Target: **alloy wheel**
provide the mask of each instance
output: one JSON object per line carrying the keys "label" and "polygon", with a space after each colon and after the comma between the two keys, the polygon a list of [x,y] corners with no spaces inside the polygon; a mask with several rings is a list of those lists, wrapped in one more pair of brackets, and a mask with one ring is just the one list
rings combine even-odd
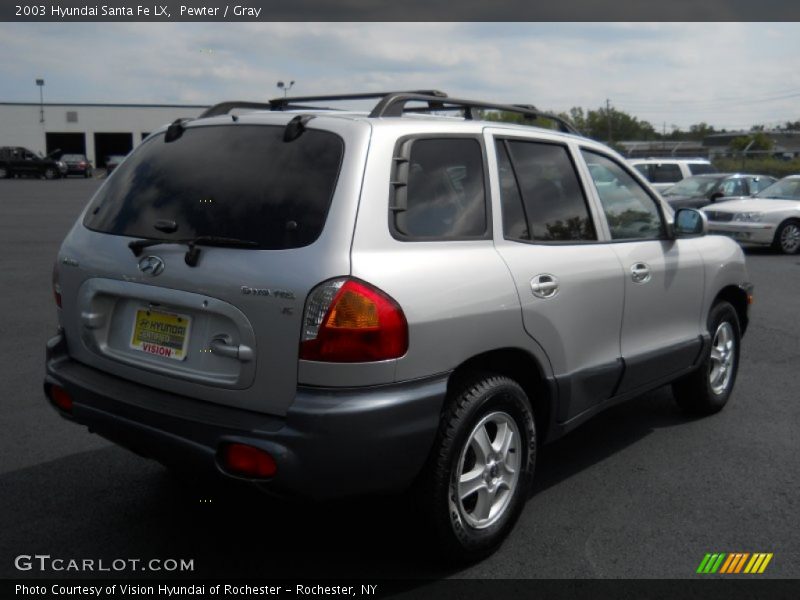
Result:
{"label": "alloy wheel", "polygon": [[467,524],[476,529],[483,529],[497,522],[509,507],[518,483],[521,460],[521,438],[517,424],[509,414],[497,410],[483,417],[469,435],[461,453],[451,486],[451,495],[462,518]]}

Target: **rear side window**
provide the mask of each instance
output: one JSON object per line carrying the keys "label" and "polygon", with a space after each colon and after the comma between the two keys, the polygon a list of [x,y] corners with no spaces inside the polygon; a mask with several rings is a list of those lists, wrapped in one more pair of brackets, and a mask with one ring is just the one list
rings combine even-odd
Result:
{"label": "rear side window", "polygon": [[[85,220],[87,228],[106,233],[144,238],[184,239],[200,236],[218,236],[254,242],[259,249],[287,249],[305,246],[315,241],[323,229],[341,165],[344,148],[342,139],[333,133],[310,129],[291,142],[283,142],[284,127],[248,125],[188,127],[177,140],[165,144],[163,134],[146,141],[118,167],[98,195]],[[153,227],[158,220],[173,220],[179,228],[174,233],[164,234]]]}
{"label": "rear side window", "polygon": [[507,239],[539,241],[573,242],[598,239],[596,234],[583,191],[566,147],[558,144],[510,140],[497,140],[497,149],[503,213],[504,235]]}
{"label": "rear side window", "polygon": [[651,183],[674,183],[683,179],[682,173],[679,166],[673,163],[663,163],[651,165]]}
{"label": "rear side window", "polygon": [[396,167],[393,179],[396,184],[392,206],[393,222],[393,232],[398,238],[431,239],[460,239],[483,238],[487,235],[487,218],[483,151],[479,140],[475,138],[417,138],[400,143],[401,153],[406,155]]}
{"label": "rear side window", "polygon": [[699,174],[716,173],[718,172],[716,168],[712,165],[707,163],[689,163],[688,166],[691,174],[695,175]]}

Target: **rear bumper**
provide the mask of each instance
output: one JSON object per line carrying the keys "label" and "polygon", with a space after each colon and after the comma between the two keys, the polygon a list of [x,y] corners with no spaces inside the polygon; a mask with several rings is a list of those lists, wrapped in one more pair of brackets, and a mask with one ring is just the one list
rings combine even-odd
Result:
{"label": "rear bumper", "polygon": [[54,384],[65,388],[74,400],[70,414],[58,410],[64,417],[140,454],[189,471],[223,474],[216,458],[219,445],[228,442],[239,442],[267,450],[274,458],[278,467],[276,475],[267,481],[257,481],[258,486],[275,493],[320,499],[359,494],[399,491],[410,485],[425,463],[436,433],[447,384],[447,375],[405,383],[363,388],[298,388],[296,399],[284,418],[209,403],[165,392],[114,376],[79,363],[68,356],[65,338],[59,334],[47,343],[45,394]]}

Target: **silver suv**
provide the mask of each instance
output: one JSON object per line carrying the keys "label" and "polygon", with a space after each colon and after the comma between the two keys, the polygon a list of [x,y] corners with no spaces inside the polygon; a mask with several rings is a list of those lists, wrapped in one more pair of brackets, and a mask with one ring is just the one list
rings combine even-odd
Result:
{"label": "silver suv", "polygon": [[[733,240],[705,234],[705,216],[689,208],[674,213],[626,161],[605,146],[574,134],[567,122],[530,107],[453,99],[439,92],[401,92],[216,105],[198,119],[177,121],[144,141],[99,189],[62,244],[53,275],[60,330],[47,346],[46,395],[62,415],[111,440],[178,469],[247,480],[271,492],[314,498],[414,489],[437,540],[448,556],[471,560],[493,551],[512,527],[531,487],[537,450],[613,404],[670,383],[681,408],[706,415],[722,409],[732,392],[751,295],[742,251]],[[485,110],[511,112],[556,124],[560,130],[480,120]],[[379,101],[369,114],[318,108],[329,101],[368,98]]]}

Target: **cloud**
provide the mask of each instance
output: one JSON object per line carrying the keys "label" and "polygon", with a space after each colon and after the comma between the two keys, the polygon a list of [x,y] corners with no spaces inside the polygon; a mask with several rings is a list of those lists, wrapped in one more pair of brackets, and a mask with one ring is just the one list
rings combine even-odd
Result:
{"label": "cloud", "polygon": [[35,77],[46,78],[46,101],[158,103],[210,103],[225,99],[267,99],[279,93],[277,80],[296,80],[293,92],[301,94],[390,89],[442,89],[453,95],[507,102],[528,102],[549,110],[567,110],[574,105],[593,109],[606,102],[656,124],[687,126],[702,121],[726,128],[746,127],[755,123],[777,123],[800,118],[796,93],[800,93],[800,72],[792,61],[800,46],[800,23],[201,23],[0,23],[0,55],[16,57],[0,65],[0,101],[38,101]]}

